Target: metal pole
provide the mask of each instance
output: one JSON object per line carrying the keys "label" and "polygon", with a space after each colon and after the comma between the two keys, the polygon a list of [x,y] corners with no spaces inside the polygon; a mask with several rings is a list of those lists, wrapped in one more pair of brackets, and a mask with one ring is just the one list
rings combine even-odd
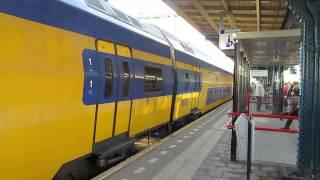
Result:
{"label": "metal pole", "polygon": [[[237,103],[238,105],[238,95],[237,91],[238,77],[239,76],[238,72],[238,68],[237,63],[239,60],[240,53],[239,50],[239,45],[237,42],[235,45],[235,57],[236,57],[234,61],[235,61],[234,72],[234,76],[233,93],[233,109],[231,109],[235,112],[238,112]],[[236,161],[236,157],[237,141],[235,129],[232,129],[231,142],[231,148],[230,157],[231,161]],[[232,125],[234,125],[236,121],[237,117],[233,117],[232,120]]]}
{"label": "metal pole", "polygon": [[251,149],[252,145],[251,147],[252,142],[250,141],[252,141],[252,137],[250,136],[252,136],[251,123],[251,116],[248,121],[248,135],[247,150],[247,180],[250,180],[251,168],[251,151],[252,151]]}
{"label": "metal pole", "polygon": [[[237,141],[236,132],[234,128],[232,129],[231,142],[231,154],[230,152],[231,158],[230,156],[231,161],[236,161],[237,157],[236,156],[237,145]],[[233,117],[232,121],[234,125],[234,121],[235,122],[237,118],[235,117]]]}

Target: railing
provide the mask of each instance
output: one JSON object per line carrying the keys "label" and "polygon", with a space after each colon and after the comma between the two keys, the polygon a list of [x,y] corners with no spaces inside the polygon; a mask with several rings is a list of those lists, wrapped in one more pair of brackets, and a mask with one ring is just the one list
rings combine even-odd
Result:
{"label": "railing", "polygon": [[[283,97],[263,96],[265,97],[257,96],[253,96],[247,95],[245,99],[246,99],[246,108],[247,112],[235,112],[231,108],[226,114],[233,119],[225,125],[228,129],[232,129],[231,150],[231,160],[236,160],[236,153],[237,141],[235,135],[235,124],[236,120],[241,114],[245,114],[249,117],[248,124],[248,128],[247,161],[247,180],[250,180],[251,168],[251,160],[252,162],[251,156],[252,148],[251,150],[252,140],[252,135],[251,131],[252,127],[252,117],[262,117],[269,118],[269,120],[283,119],[287,119],[288,121],[299,120],[301,117],[297,115],[290,115],[291,112],[299,107],[299,102],[297,97]],[[278,128],[259,126],[255,125],[253,130],[260,131],[267,131],[272,132],[289,133],[296,134],[300,132],[296,129],[282,128]],[[252,104],[261,105],[263,104],[268,105],[279,105],[278,107],[282,113],[274,113],[273,111],[267,112],[266,111],[262,112],[252,112]],[[281,103],[286,105],[285,113],[282,112],[283,108],[282,109]],[[257,98],[261,98],[258,103]]]}

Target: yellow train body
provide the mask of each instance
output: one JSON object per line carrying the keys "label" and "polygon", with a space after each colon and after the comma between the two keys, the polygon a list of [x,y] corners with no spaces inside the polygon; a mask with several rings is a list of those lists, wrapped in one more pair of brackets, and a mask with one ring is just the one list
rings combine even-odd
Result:
{"label": "yellow train body", "polygon": [[[0,168],[0,179],[52,179],[63,164],[84,156],[89,155],[93,152],[95,144],[111,139],[116,136],[127,134],[129,138],[133,138],[142,133],[170,122],[170,114],[174,96],[170,94],[104,103],[97,105],[87,105],[83,104],[84,69],[82,61],[82,53],[86,49],[154,64],[169,67],[173,66],[170,58],[115,42],[102,40],[86,35],[68,30],[0,12],[0,33],[2,42],[0,44],[1,63],[0,70],[1,74],[0,79],[1,85],[0,92],[1,96],[0,107],[0,157],[2,164]],[[209,104],[207,102],[207,92],[209,88],[232,87],[232,75],[216,72],[177,60],[177,69],[190,71],[201,75],[201,89],[198,91],[176,94],[172,121],[178,121],[189,115],[195,108],[203,114],[231,98],[231,94]],[[135,78],[142,78],[135,75]]]}

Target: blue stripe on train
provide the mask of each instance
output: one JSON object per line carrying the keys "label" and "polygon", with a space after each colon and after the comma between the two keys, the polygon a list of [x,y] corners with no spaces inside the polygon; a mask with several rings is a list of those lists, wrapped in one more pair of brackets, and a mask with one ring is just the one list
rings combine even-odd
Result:
{"label": "blue stripe on train", "polygon": [[[83,101],[85,105],[106,103],[115,101],[117,92],[121,91],[123,87],[117,89],[116,84],[120,83],[118,78],[122,81],[121,77],[122,76],[118,77],[118,71],[117,63],[115,63],[114,59],[118,59],[123,57],[118,57],[114,55],[98,52],[91,50],[87,49],[83,51],[84,80],[83,97]],[[131,79],[130,88],[129,93],[130,95],[126,97],[118,96],[120,101],[123,101],[131,99],[139,99],[151,97],[156,97],[161,96],[172,95],[173,91],[173,72],[171,66],[159,64],[141,60],[133,59],[132,58],[132,62],[134,71],[133,79]],[[163,85],[161,91],[149,93],[145,93],[144,88],[144,78],[145,74],[144,70],[146,66],[149,66],[159,68],[162,70],[163,80]],[[176,94],[181,94],[193,92],[200,91],[201,87],[201,83],[196,84],[195,75],[200,76],[200,74],[196,72],[180,69],[178,69],[178,93]],[[113,75],[112,84],[113,84],[112,89],[105,89],[104,69],[105,64],[104,63],[105,58],[110,58],[112,62]],[[107,98],[104,97],[104,90],[112,91],[111,96]],[[188,73],[190,80],[188,85],[185,74]],[[121,82],[119,86],[124,86]]]}

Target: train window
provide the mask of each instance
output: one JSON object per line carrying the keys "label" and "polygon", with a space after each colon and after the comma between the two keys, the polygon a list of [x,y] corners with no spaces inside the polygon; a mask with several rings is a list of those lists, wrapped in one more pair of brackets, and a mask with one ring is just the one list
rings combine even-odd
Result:
{"label": "train window", "polygon": [[194,53],[192,49],[192,48],[185,44],[181,42],[180,43],[180,44],[183,48],[184,50],[190,52],[190,53]]}
{"label": "train window", "polygon": [[194,84],[194,91],[197,91],[198,89],[198,81],[197,74],[194,74],[194,81],[195,79]]}
{"label": "train window", "polygon": [[163,86],[163,79],[162,70],[159,68],[152,67],[148,66],[145,66],[144,71],[145,69],[144,84],[144,92],[148,93],[151,92],[156,92],[161,91],[161,90]]}
{"label": "train window", "polygon": [[93,8],[94,8],[101,11],[105,11],[105,9],[99,0],[86,0],[86,3]]}
{"label": "train window", "polygon": [[150,34],[151,34],[161,39],[165,40],[165,37],[164,36],[159,29],[155,26],[151,24],[143,24],[143,30],[149,33]]}
{"label": "train window", "polygon": [[105,14],[112,15],[113,17],[113,13],[110,6],[106,3],[103,0],[102,2],[99,0],[85,0],[85,1],[89,7],[90,7]]}
{"label": "train window", "polygon": [[131,24],[131,22],[128,18],[126,14],[118,10],[119,9],[112,8],[115,13],[119,19],[120,19],[130,24]]}
{"label": "train window", "polygon": [[186,78],[185,85],[185,91],[188,91],[190,86],[189,74],[187,73],[185,73],[185,80]]}
{"label": "train window", "polygon": [[140,24],[138,20],[130,16],[128,16],[128,17],[132,23],[136,26],[140,28],[143,28],[141,24]]}
{"label": "train window", "polygon": [[130,83],[130,78],[129,65],[130,64],[126,61],[122,63],[123,69],[123,97],[127,97],[129,95]]}
{"label": "train window", "polygon": [[106,58],[104,61],[104,80],[105,84],[104,89],[104,98],[106,99],[110,98],[112,94],[113,80],[113,72],[112,63],[110,58]]}

